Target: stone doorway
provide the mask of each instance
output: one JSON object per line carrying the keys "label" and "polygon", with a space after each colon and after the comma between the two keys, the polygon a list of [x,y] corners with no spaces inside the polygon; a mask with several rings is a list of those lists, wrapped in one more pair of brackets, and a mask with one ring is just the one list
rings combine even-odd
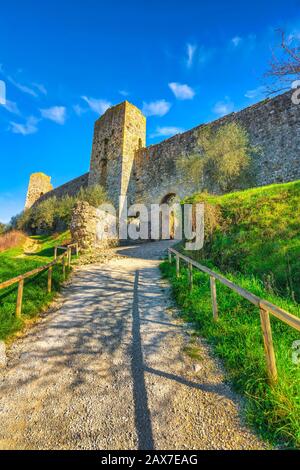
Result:
{"label": "stone doorway", "polygon": [[[176,203],[180,203],[180,198],[175,194],[177,193],[169,193],[163,197],[161,201],[161,205],[165,204],[171,207]],[[175,230],[177,218],[176,217],[176,213],[173,211],[171,211],[169,219],[169,228],[170,238],[172,241],[175,237]],[[160,230],[162,230],[162,214],[160,223],[161,227]]]}

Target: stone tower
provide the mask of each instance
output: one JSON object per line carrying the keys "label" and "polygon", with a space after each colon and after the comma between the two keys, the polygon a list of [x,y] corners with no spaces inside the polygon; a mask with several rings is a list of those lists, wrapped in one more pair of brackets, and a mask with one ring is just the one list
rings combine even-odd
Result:
{"label": "stone tower", "polygon": [[25,209],[29,208],[43,195],[53,189],[51,182],[51,177],[43,173],[42,172],[31,174],[29,182],[27,194],[26,198]]}
{"label": "stone tower", "polygon": [[146,146],[146,118],[139,109],[127,101],[122,103],[107,110],[105,114],[98,119],[95,124],[93,143],[90,167],[89,180],[89,185],[100,184],[106,188],[109,198],[117,208],[119,197],[127,195],[130,203],[134,197],[134,161],[137,150]]}

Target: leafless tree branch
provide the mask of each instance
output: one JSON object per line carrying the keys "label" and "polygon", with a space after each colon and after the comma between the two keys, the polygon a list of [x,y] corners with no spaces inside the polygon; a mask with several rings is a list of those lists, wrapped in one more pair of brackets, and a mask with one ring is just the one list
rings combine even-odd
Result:
{"label": "leafless tree branch", "polygon": [[[272,56],[269,70],[265,73],[265,77],[273,81],[267,85],[268,94],[274,94],[280,91],[290,89],[292,82],[300,78],[300,45],[298,39],[294,38],[290,41],[287,39],[284,31],[279,30],[281,37],[280,45],[277,47],[277,51],[272,50]],[[293,43],[296,45],[291,45]]]}

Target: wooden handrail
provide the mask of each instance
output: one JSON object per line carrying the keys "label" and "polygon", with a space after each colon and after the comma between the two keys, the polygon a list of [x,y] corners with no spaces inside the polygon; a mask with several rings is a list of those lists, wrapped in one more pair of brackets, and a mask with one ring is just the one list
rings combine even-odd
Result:
{"label": "wooden handrail", "polygon": [[[67,258],[68,265],[70,268],[71,260],[71,253],[72,247],[76,247],[76,253],[78,256],[78,243],[68,245],[67,247],[54,247],[54,260],[51,262],[20,275],[6,281],[0,283],[0,290],[4,289],[18,283],[18,290],[16,308],[16,316],[21,315],[24,283],[24,280],[37,274],[44,271],[48,270],[48,278],[47,285],[48,293],[52,292],[51,291],[52,285],[52,278],[53,266],[57,264],[62,260],[63,276],[65,280],[65,269],[66,265],[65,258]],[[63,248],[67,251],[61,255],[57,257],[57,248]]]}
{"label": "wooden handrail", "polygon": [[272,338],[272,333],[269,318],[269,314],[271,314],[280,320],[300,332],[300,318],[290,313],[268,301],[259,297],[234,283],[222,275],[204,266],[190,258],[182,254],[173,248],[168,249],[169,255],[168,259],[171,264],[172,260],[172,254],[176,255],[176,273],[179,277],[180,267],[179,259],[183,259],[188,265],[189,269],[189,278],[190,286],[192,289],[192,284],[191,266],[192,266],[209,275],[212,282],[210,282],[213,308],[214,319],[217,320],[218,316],[215,280],[217,280],[246,299],[260,309],[261,323],[263,334],[266,358],[269,379],[271,383],[275,383],[277,380],[277,373],[275,357]]}
{"label": "wooden handrail", "polygon": [[217,273],[195,261],[183,255],[179,252],[169,247],[169,251],[177,255],[182,259],[188,263],[202,271],[208,274],[212,277],[218,280],[225,285],[252,303],[256,306],[264,309],[270,312],[276,317],[285,323],[299,331],[300,331],[300,318],[288,312],[266,300],[260,298],[254,294],[248,291],[229,280],[223,276]]}
{"label": "wooden handrail", "polygon": [[66,256],[66,252],[65,254],[59,256],[56,260],[52,261],[52,262],[25,273],[9,280],[0,283],[0,290],[8,287],[14,284],[19,282],[20,280],[24,280],[41,272],[48,269],[59,262],[59,260]]}

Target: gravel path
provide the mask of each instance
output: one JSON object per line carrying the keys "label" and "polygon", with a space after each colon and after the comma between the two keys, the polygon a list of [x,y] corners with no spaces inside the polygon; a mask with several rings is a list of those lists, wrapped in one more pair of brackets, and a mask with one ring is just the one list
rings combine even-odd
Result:
{"label": "gravel path", "polygon": [[63,292],[63,302],[59,309],[44,318],[23,338],[15,342],[9,353],[8,369],[0,373],[0,449],[243,449],[259,449],[265,446],[240,420],[242,401],[225,383],[221,366],[212,355],[204,340],[199,340],[196,345],[198,360],[192,359],[184,352],[189,346],[190,336],[185,332],[176,315],[167,284],[160,279],[158,260],[169,242],[157,242],[118,250],[125,257],[111,260],[106,264],[84,266],[77,271],[72,282]]}

